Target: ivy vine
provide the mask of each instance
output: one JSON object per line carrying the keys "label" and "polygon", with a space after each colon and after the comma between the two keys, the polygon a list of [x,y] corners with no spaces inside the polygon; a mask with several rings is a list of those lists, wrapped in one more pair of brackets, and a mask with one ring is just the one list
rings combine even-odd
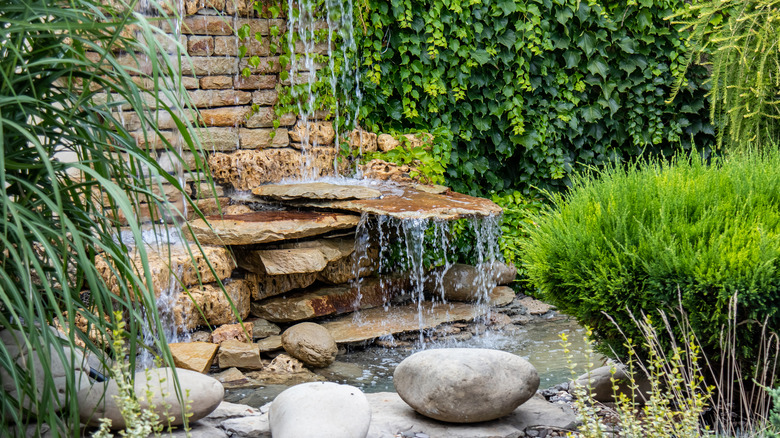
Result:
{"label": "ivy vine", "polygon": [[364,66],[364,126],[376,131],[448,128],[453,134],[453,149],[447,168],[447,182],[456,190],[471,194],[501,193],[517,189],[527,194],[539,189],[561,189],[575,169],[650,153],[671,154],[680,149],[707,148],[712,144],[713,131],[706,114],[706,89],[700,85],[707,72],[701,67],[689,69],[687,87],[671,105],[666,102],[676,74],[684,69],[685,36],[664,19],[685,4],[683,0],[646,0],[618,2],[563,0],[499,0],[485,3],[476,0],[371,0],[365,18],[367,26],[359,47]]}

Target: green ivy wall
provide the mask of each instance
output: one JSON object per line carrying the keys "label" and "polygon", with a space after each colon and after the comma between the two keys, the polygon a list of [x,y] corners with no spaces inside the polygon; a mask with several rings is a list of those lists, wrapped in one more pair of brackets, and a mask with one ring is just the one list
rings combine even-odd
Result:
{"label": "green ivy wall", "polygon": [[644,154],[671,154],[680,149],[708,149],[713,141],[713,130],[707,118],[706,90],[700,86],[706,72],[699,67],[689,70],[687,88],[671,103],[666,102],[686,51],[681,34],[664,19],[685,3],[675,0],[608,1],[544,0],[390,0],[371,0],[359,7],[358,26],[364,26],[365,34],[359,46],[365,72],[362,124],[375,132],[446,129],[453,132],[453,148],[446,175],[448,184],[458,191],[475,194],[519,190],[529,195],[539,189],[560,189],[568,183],[568,175],[579,168],[601,165],[611,160],[624,160]]}

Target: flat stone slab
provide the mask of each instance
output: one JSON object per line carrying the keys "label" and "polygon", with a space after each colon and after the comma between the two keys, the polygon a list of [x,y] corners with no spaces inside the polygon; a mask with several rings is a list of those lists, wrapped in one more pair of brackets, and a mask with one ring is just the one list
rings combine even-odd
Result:
{"label": "flat stone slab", "polygon": [[453,220],[465,217],[482,217],[498,215],[502,213],[502,208],[488,199],[473,197],[455,192],[437,193],[431,193],[418,190],[412,187],[391,187],[379,186],[383,197],[376,199],[345,200],[325,202],[304,202],[300,205],[325,208],[394,217],[400,219],[420,219]]}
{"label": "flat stone slab", "polygon": [[358,315],[349,315],[323,323],[322,324],[331,334],[338,343],[349,343],[366,341],[388,335],[431,328],[447,322],[471,320],[487,312],[487,308],[464,303],[435,304],[428,302],[422,302],[420,309],[413,303],[402,306],[393,306],[386,310],[380,307],[361,311]]}
{"label": "flat stone slab", "polygon": [[369,279],[361,284],[360,289],[348,286],[341,286],[327,287],[304,291],[271,298],[252,304],[252,314],[269,321],[279,323],[301,321],[323,316],[346,313],[361,309],[366,309],[384,304],[393,292],[393,288],[386,288],[376,279]]}
{"label": "flat stone slab", "polygon": [[343,185],[321,182],[314,182],[310,183],[290,184],[276,184],[260,186],[252,190],[253,194],[262,197],[285,201],[302,199],[317,200],[341,200],[378,198],[382,196],[382,192],[373,188],[357,185]]}
{"label": "flat stone slab", "polygon": [[[189,224],[193,233],[202,244],[235,245],[246,245],[273,242],[319,235],[336,230],[353,228],[357,226],[360,220],[359,216],[347,214],[307,211],[262,211],[236,215],[214,216],[207,217],[208,224],[202,219],[197,219]],[[182,229],[184,234],[190,236],[188,226],[184,225]]]}
{"label": "flat stone slab", "polygon": [[430,437],[465,438],[505,438],[527,436],[519,433],[531,429],[563,429],[574,430],[576,419],[574,413],[568,406],[550,403],[539,396],[535,396],[514,410],[511,414],[495,420],[477,423],[463,424],[446,423],[427,418],[417,413],[400,398],[397,393],[384,392],[380,393],[365,394],[372,409],[372,418],[368,436],[374,438],[393,438],[402,433],[406,436],[415,436],[415,434],[424,434]]}

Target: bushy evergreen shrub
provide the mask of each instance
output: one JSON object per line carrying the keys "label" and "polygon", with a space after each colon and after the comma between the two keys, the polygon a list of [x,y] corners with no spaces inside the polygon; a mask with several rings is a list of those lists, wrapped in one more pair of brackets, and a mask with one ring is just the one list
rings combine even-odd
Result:
{"label": "bushy evergreen shrub", "polygon": [[624,338],[606,315],[611,315],[629,338],[642,339],[628,312],[654,314],[661,308],[669,312],[681,304],[708,357],[718,359],[720,332],[727,319],[729,298],[738,293],[736,358],[744,364],[755,358],[762,325],[766,320],[769,330],[776,331],[780,326],[780,184],[780,153],[737,155],[707,163],[698,158],[678,158],[670,164],[647,162],[625,168],[614,166],[598,174],[585,175],[575,178],[571,192],[552,195],[553,207],[537,216],[522,249],[528,275],[544,298],[593,329],[602,351],[624,356]]}

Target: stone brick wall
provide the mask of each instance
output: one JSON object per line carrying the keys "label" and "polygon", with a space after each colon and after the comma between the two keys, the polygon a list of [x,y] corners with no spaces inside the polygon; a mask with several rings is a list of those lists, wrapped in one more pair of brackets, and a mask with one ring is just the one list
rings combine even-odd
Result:
{"label": "stone brick wall", "polygon": [[[334,163],[338,154],[333,127],[326,114],[316,113],[308,132],[295,114],[287,114],[277,117],[274,110],[280,87],[290,83],[280,79],[279,55],[286,41],[273,41],[270,30],[276,25],[284,36],[287,20],[260,18],[253,9],[251,0],[183,0],[185,15],[179,24],[179,42],[189,56],[184,58],[182,67],[183,85],[195,110],[186,116],[196,126],[204,151],[204,160],[218,185],[217,196],[224,196],[226,190],[247,191],[261,184],[305,177],[317,177],[335,174]],[[144,148],[151,149],[165,170],[173,173],[175,168],[173,155],[158,137],[144,133],[136,116],[126,112],[122,117],[126,127]],[[191,197],[196,198],[206,214],[213,213],[213,196],[203,174],[186,175],[186,185]],[[345,136],[352,148],[371,151],[377,150],[377,134],[355,131]],[[167,141],[176,142],[176,125],[170,117],[162,113],[158,125]],[[140,72],[148,71],[147,61],[127,55],[124,62]],[[251,75],[246,78],[240,74],[252,56],[258,56],[260,60],[258,67],[250,67]],[[235,30],[247,24],[251,30],[249,40],[239,40]],[[388,135],[384,143],[380,135],[379,148],[385,150],[385,145],[399,143]],[[195,157],[186,151],[184,156],[189,167],[194,167]],[[327,53],[327,45],[316,44],[315,52]],[[174,33],[169,22],[160,25],[169,35]],[[247,53],[242,59],[238,55],[241,44],[247,46]],[[343,163],[337,172],[346,173],[349,164]],[[262,42],[255,41],[254,33],[262,34]],[[280,48],[276,52],[271,51],[272,41]],[[308,137],[310,146],[303,148],[304,137]],[[296,53],[303,53],[302,44],[297,44]],[[274,122],[278,118],[279,126],[274,130]],[[306,76],[309,72],[301,72],[298,76]],[[139,81],[148,80],[139,76]]]}

